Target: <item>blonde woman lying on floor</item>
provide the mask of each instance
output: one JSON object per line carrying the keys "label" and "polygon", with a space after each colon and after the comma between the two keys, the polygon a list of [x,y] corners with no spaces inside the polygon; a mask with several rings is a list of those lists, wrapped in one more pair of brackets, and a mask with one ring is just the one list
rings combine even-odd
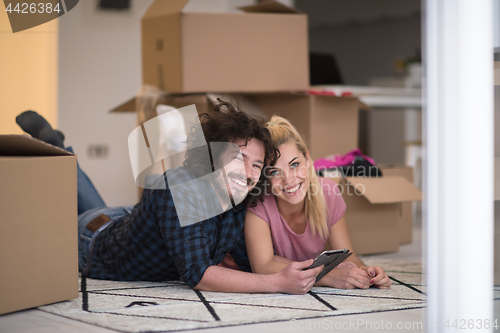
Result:
{"label": "blonde woman lying on floor", "polygon": [[[267,125],[274,143],[281,154],[275,165],[266,167],[269,195],[255,207],[248,209],[245,220],[245,238],[248,255],[253,272],[264,274],[270,274],[279,272],[293,262],[314,258],[322,252],[327,242],[331,249],[352,249],[344,217],[346,206],[337,185],[333,180],[317,177],[305,143],[294,127],[285,118],[274,116]],[[390,288],[391,282],[384,270],[377,266],[366,266],[354,253],[319,281],[315,285],[346,289],[355,288],[365,289],[373,286],[383,289]]]}

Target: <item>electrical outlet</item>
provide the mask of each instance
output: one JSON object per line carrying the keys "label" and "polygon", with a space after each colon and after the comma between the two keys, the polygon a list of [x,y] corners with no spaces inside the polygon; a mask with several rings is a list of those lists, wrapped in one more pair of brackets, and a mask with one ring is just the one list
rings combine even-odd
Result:
{"label": "electrical outlet", "polygon": [[109,153],[109,149],[107,145],[105,144],[89,144],[87,148],[87,156],[91,158],[102,159],[103,159],[107,158]]}

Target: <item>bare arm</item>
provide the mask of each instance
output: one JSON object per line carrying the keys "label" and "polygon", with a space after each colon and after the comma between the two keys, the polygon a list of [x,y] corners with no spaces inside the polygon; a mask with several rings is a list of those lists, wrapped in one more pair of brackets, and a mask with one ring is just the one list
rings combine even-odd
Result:
{"label": "bare arm", "polygon": [[346,248],[353,252],[353,254],[345,260],[355,263],[359,267],[365,266],[363,262],[357,256],[355,252],[354,254],[353,247],[349,235],[345,219],[345,217],[341,217],[336,223],[334,223],[330,229],[328,242],[331,249],[333,250],[338,249],[342,249]]}
{"label": "bare arm", "polygon": [[[266,281],[273,281],[279,285],[270,289],[274,291],[297,294],[302,294],[306,292],[314,285],[316,276],[322,271],[323,266],[310,270],[302,271],[302,269],[312,265],[313,259],[301,262],[297,262],[278,256],[274,255],[271,235],[269,225],[253,213],[247,211],[244,229],[247,252],[251,267],[254,273],[250,280],[243,275],[238,276],[234,282],[234,285],[229,284],[221,286],[230,287],[238,291],[243,283],[247,286],[243,287],[256,292],[267,290]],[[201,281],[205,280],[205,275]]]}
{"label": "bare arm", "polygon": [[291,262],[295,262],[295,261],[281,256],[275,255],[274,256],[274,261],[282,262],[288,264],[293,263]]}
{"label": "bare arm", "polygon": [[[359,288],[365,289],[370,287],[370,277],[367,272],[359,268],[359,266],[364,266],[363,262],[353,253],[348,259],[339,265],[319,281],[318,281],[317,285],[322,286],[327,286],[344,289]],[[341,217],[330,229],[328,242],[331,249],[341,249],[345,248],[352,251],[353,249],[348,233],[345,218]]]}
{"label": "bare arm", "polygon": [[[372,284],[380,288],[389,288],[391,284],[390,280],[382,268],[375,266],[365,266],[354,252],[349,258],[334,269],[316,284],[318,285],[329,286],[346,289],[355,288],[360,288],[364,289],[369,288]],[[329,239],[329,245],[331,249],[345,249],[354,250],[348,232],[346,222],[343,216],[330,228]]]}
{"label": "bare arm", "polygon": [[280,292],[278,282],[278,276],[275,274],[271,275],[253,274],[217,266],[210,266],[205,272],[199,284],[193,288],[197,290],[231,292],[244,292],[248,293],[253,292],[266,292],[275,293]]}
{"label": "bare arm", "polygon": [[228,292],[244,292],[248,293],[259,292],[269,292],[274,293],[278,292],[296,294],[305,294],[314,285],[316,277],[322,270],[323,266],[310,270],[302,271],[302,268],[308,267],[312,263],[312,259],[307,261],[292,263],[280,272],[275,274],[262,274],[248,273],[217,266],[211,266],[207,268],[200,282],[193,288],[197,290]]}
{"label": "bare arm", "polygon": [[266,222],[256,215],[247,211],[245,219],[244,231],[248,257],[253,272],[261,274],[271,274],[279,272],[294,261],[281,257],[273,255],[274,253],[271,234],[269,225]]}

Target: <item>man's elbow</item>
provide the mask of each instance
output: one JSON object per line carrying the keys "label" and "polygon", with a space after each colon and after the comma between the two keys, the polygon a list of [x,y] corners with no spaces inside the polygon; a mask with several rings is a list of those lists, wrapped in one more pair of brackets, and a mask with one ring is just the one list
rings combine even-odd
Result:
{"label": "man's elbow", "polygon": [[213,290],[211,281],[213,281],[211,278],[213,272],[212,271],[212,267],[216,267],[215,266],[211,266],[207,268],[203,274],[201,279],[196,286],[192,287],[193,290],[206,291],[216,291],[214,290]]}
{"label": "man's elbow", "polygon": [[203,291],[207,291],[204,289],[204,285],[203,287],[201,280],[200,283],[199,283],[195,286],[191,288],[194,290]]}
{"label": "man's elbow", "polygon": [[203,277],[202,279],[196,286],[192,287],[193,290],[204,291],[213,291],[209,287],[205,281],[203,281]]}

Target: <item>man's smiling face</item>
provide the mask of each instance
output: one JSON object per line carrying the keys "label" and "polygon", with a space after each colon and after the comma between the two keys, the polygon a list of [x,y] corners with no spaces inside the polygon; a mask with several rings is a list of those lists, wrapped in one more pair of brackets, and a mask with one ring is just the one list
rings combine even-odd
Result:
{"label": "man's smiling face", "polygon": [[227,147],[221,157],[223,167],[223,171],[226,177],[225,187],[228,191],[233,200],[234,204],[236,205],[242,202],[250,191],[255,187],[260,177],[264,165],[265,153],[263,142],[255,139],[251,139],[247,142],[241,139],[231,143],[227,143]]}

